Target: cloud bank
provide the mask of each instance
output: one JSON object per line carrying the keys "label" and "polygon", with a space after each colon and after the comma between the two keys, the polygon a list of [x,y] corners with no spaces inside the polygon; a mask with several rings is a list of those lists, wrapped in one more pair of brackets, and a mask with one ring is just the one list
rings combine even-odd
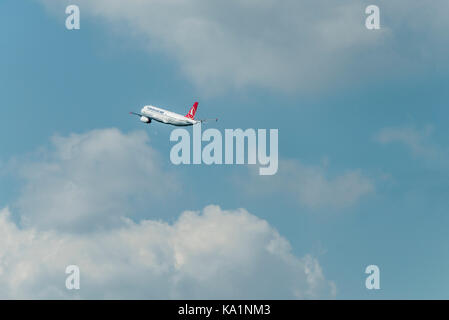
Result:
{"label": "cloud bank", "polygon": [[384,146],[394,145],[397,146],[402,146],[412,154],[414,158],[419,159],[429,168],[446,171],[448,168],[447,164],[449,159],[449,152],[448,148],[439,142],[436,135],[434,135],[436,129],[431,125],[424,126],[420,129],[413,125],[401,125],[399,126],[386,127],[379,130],[374,136],[375,141]]}
{"label": "cloud bank", "polygon": [[257,195],[271,193],[281,193],[289,196],[297,200],[299,205],[312,209],[331,208],[341,209],[354,205],[364,197],[375,192],[375,184],[373,180],[357,169],[349,170],[342,174],[332,177],[327,171],[325,166],[319,165],[305,165],[299,161],[293,160],[281,160],[279,166],[279,170],[277,175],[270,177],[260,177],[254,174],[254,170],[250,169],[250,179],[245,181],[238,180],[238,184],[247,186],[245,189]]}
{"label": "cloud bank", "polygon": [[[267,223],[244,210],[226,211],[216,206],[207,206],[202,213],[185,211],[173,225],[158,221],[144,220],[138,223],[128,220],[125,226],[100,232],[79,235],[50,231],[38,231],[34,229],[20,229],[11,221],[9,210],[5,209],[0,212],[0,232],[2,239],[0,246],[0,299],[17,298],[83,298],[142,299],[267,298],[332,298],[335,294],[335,285],[324,278],[321,268],[316,260],[310,256],[298,258],[292,254],[288,241],[282,237]],[[81,277],[81,290],[70,291],[65,288],[65,267],[72,264],[79,265]]]}
{"label": "cloud bank", "polygon": [[143,205],[156,199],[168,192],[176,194],[180,183],[173,174],[167,172],[162,165],[161,156],[148,145],[148,135],[143,131],[125,134],[116,129],[93,130],[84,134],[73,134],[67,137],[56,136],[52,140],[51,148],[42,153],[38,160],[20,164],[16,168],[25,184],[17,204],[23,225],[42,228],[56,228],[67,231],[88,230],[119,224],[122,216],[130,216],[137,205]]}
{"label": "cloud bank", "polygon": [[[26,184],[18,202],[20,225],[16,223],[11,209],[0,210],[0,298],[43,299],[79,298],[84,299],[208,299],[215,298],[238,299],[271,299],[334,298],[336,293],[335,285],[326,279],[317,260],[309,255],[298,257],[293,254],[289,242],[265,221],[243,209],[224,210],[214,205],[207,206],[201,212],[185,211],[172,224],[156,219],[131,219],[135,203],[128,198],[140,191],[145,197],[159,201],[172,192],[173,182],[176,178],[158,165],[160,156],[148,144],[148,136],[143,132],[123,133],[116,129],[106,129],[53,138],[51,148],[43,150],[37,160],[17,165]],[[80,267],[81,289],[70,291],[65,288],[66,275],[65,270],[68,265],[76,265]]]}
{"label": "cloud bank", "polygon": [[74,1],[42,0],[44,4],[58,16],[62,15],[67,4],[76,4],[80,6],[82,19],[97,19],[104,22],[107,29],[127,36],[132,35],[150,52],[162,52],[176,61],[182,73],[200,89],[202,94],[212,94],[223,90],[256,87],[285,91],[301,91],[320,90],[327,87],[338,86],[344,83],[353,84],[402,74],[408,76],[420,73],[423,69],[446,63],[449,46],[447,14],[449,2],[439,0],[429,3],[416,0],[411,0],[406,3],[386,1],[379,4],[381,11],[381,30],[373,31],[365,29],[365,8],[373,3],[355,0],[341,1],[322,0],[308,1],[287,0],[280,2],[272,0],[257,0],[216,2],[197,0],[148,1],[132,0],[125,1],[115,0],[78,0]]}
{"label": "cloud bank", "polygon": [[411,150],[414,155],[429,157],[434,157],[437,155],[438,151],[435,145],[431,142],[430,137],[433,131],[433,126],[426,126],[422,131],[412,126],[398,126],[396,127],[389,127],[383,128],[375,135],[374,140],[383,145],[394,143],[402,144]]}

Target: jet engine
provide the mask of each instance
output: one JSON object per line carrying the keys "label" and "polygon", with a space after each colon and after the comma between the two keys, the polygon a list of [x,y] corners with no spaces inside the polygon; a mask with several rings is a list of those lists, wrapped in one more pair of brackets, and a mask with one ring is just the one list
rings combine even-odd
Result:
{"label": "jet engine", "polygon": [[140,121],[146,123],[150,123],[151,121],[152,120],[147,117],[143,116],[141,116],[140,119]]}

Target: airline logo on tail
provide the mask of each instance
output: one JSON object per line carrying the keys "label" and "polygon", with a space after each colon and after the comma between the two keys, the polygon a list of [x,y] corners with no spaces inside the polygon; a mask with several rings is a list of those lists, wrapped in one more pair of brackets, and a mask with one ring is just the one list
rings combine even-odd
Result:
{"label": "airline logo on tail", "polygon": [[193,120],[198,106],[198,102],[195,102],[191,108],[188,113],[185,117],[189,118]]}

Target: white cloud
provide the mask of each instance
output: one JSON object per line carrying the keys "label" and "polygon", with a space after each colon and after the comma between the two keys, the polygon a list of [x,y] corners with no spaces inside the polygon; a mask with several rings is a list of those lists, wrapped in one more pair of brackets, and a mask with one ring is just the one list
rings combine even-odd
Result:
{"label": "white cloud", "polygon": [[[326,280],[317,260],[309,255],[299,258],[292,253],[289,242],[265,221],[242,209],[227,211],[217,206],[208,206],[201,212],[186,211],[172,224],[155,219],[129,220],[136,207],[134,196],[140,192],[144,200],[158,200],[174,187],[174,178],[160,167],[158,154],[147,144],[148,136],[143,132],[123,133],[116,129],[105,129],[62,137],[54,137],[49,150],[43,149],[37,160],[15,166],[25,180],[25,187],[18,201],[19,217],[22,224],[18,225],[8,208],[0,210],[0,298],[126,298],[182,298],[187,299],[232,298],[331,298],[335,296],[335,284]],[[69,292],[65,287],[65,267],[75,264],[81,268],[81,290]],[[147,213],[151,210],[156,206],[146,206]]]}
{"label": "white cloud", "polygon": [[448,1],[435,1],[428,3],[416,0],[409,0],[406,4],[394,1],[380,4],[382,30],[370,31],[365,28],[365,7],[371,3],[354,0],[344,1],[318,0],[313,1],[235,0],[220,2],[193,0],[174,0],[170,1],[152,0],[145,1],[137,0],[75,0],[71,1],[41,0],[59,16],[63,13],[65,5],[75,3],[80,6],[82,19],[95,18],[105,22],[110,30],[120,30],[123,35],[138,35],[138,44],[143,44],[148,50],[163,52],[177,61],[182,72],[205,93],[213,93],[221,90],[254,86],[284,90],[301,90],[320,89],[324,86],[364,81],[373,77],[405,73],[407,76],[439,61],[447,61],[448,42],[446,37],[448,28],[446,16],[449,6]]}
{"label": "white cloud", "polygon": [[87,231],[119,224],[122,216],[129,216],[136,207],[152,202],[168,192],[175,195],[179,184],[173,175],[164,171],[160,155],[148,145],[148,135],[143,131],[125,134],[116,129],[93,130],[84,134],[73,134],[67,137],[53,137],[51,150],[47,150],[41,158],[32,162],[18,164],[15,170],[19,172],[25,184],[17,204],[23,225],[37,227],[43,229],[54,228],[73,231],[80,230]]}
{"label": "white cloud", "polygon": [[277,192],[289,195],[298,200],[299,204],[313,209],[322,208],[344,208],[353,205],[363,197],[367,195],[372,194],[375,190],[375,186],[373,181],[359,170],[351,170],[331,178],[324,165],[305,165],[298,161],[290,160],[281,160],[279,166],[279,170],[277,175],[268,178],[258,176],[251,171],[251,178],[246,189],[258,193]]}
{"label": "white cloud", "polygon": [[[216,206],[208,206],[201,212],[184,212],[174,224],[148,220],[137,223],[128,220],[122,227],[84,234],[65,233],[58,231],[39,231],[32,228],[20,229],[11,220],[8,208],[0,212],[0,299],[12,298],[146,298],[206,299],[217,298],[332,298],[335,294],[335,285],[325,279],[317,261],[308,255],[301,259],[292,254],[288,241],[277,233],[269,224],[244,210],[225,211]],[[69,291],[65,288],[65,267],[74,264],[80,266],[81,290]]]}
{"label": "white cloud", "polygon": [[428,125],[420,129],[412,125],[408,125],[406,126],[387,127],[380,130],[374,136],[375,141],[383,145],[397,145],[405,147],[413,156],[423,162],[424,166],[433,170],[440,170],[447,171],[448,166],[447,165],[449,158],[449,152],[447,147],[439,143],[435,136],[433,136],[434,128],[432,125]]}
{"label": "white cloud", "polygon": [[374,137],[376,141],[382,144],[398,143],[403,144],[411,150],[413,154],[426,157],[434,157],[437,155],[438,151],[436,147],[429,139],[433,131],[433,126],[426,126],[423,130],[419,130],[414,127],[410,126],[403,126],[401,127],[389,127],[381,129]]}

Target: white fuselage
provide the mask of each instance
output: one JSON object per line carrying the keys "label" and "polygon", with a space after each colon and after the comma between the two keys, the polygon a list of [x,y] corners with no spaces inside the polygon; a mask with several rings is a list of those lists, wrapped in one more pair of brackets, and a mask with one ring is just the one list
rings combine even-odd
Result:
{"label": "white fuselage", "polygon": [[162,123],[169,124],[177,126],[188,126],[193,125],[199,122],[199,121],[188,118],[185,116],[160,108],[153,106],[144,106],[141,110],[142,115],[148,118]]}

